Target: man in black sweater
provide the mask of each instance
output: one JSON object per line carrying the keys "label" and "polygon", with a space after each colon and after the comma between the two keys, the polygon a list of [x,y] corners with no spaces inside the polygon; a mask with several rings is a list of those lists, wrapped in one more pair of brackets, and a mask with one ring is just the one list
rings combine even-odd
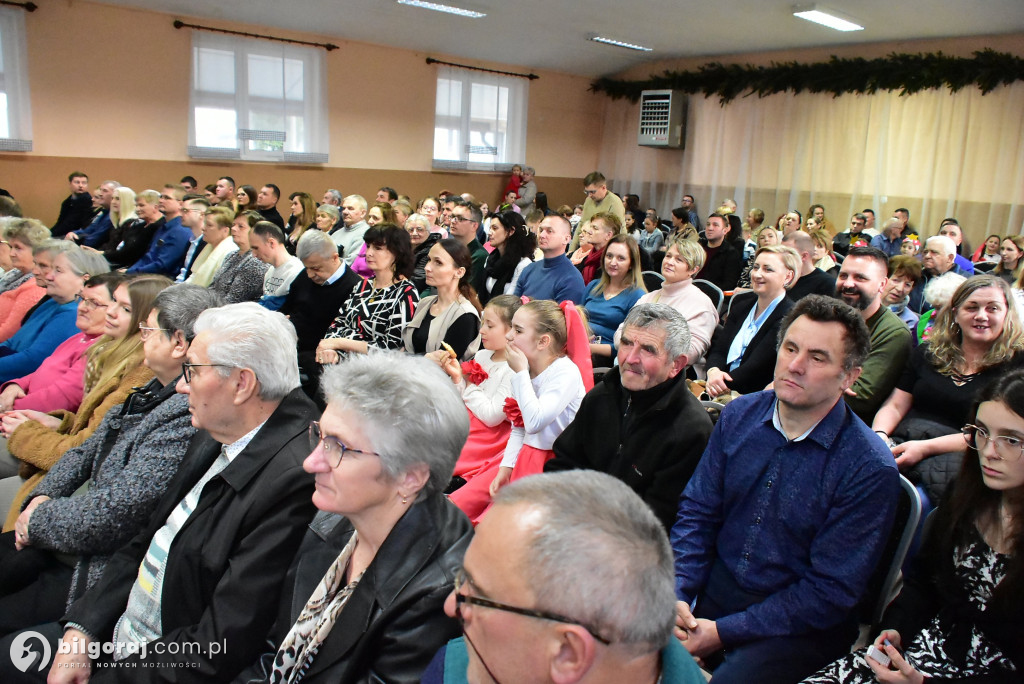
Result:
{"label": "man in black sweater", "polygon": [[786,235],[782,241],[783,245],[794,248],[800,256],[801,262],[801,269],[798,280],[791,286],[787,294],[788,298],[795,302],[810,294],[818,294],[831,297],[835,291],[835,278],[824,271],[815,267],[813,257],[814,243],[811,237],[805,232],[799,230]]}
{"label": "man in black sweater", "polygon": [[690,333],[685,319],[676,309],[661,303],[635,305],[625,320],[618,350],[618,364],[584,398],[574,419],[553,443],[554,458],[545,463],[545,472],[572,469],[592,469],[607,473],[623,481],[644,500],[668,530],[675,523],[680,495],[695,469],[710,437],[713,425],[709,415],[687,387],[684,370],[688,363],[687,354],[690,347]]}
{"label": "man in black sweater", "polygon": [[280,190],[276,184],[265,184],[260,190],[256,199],[256,203],[257,211],[262,215],[263,219],[277,225],[283,232],[285,229],[285,222],[282,216],[277,209],[276,206],[280,198]]}
{"label": "man in black sweater", "polygon": [[724,291],[729,291],[735,288],[739,279],[742,268],[742,252],[735,247],[727,238],[731,229],[730,224],[727,217],[719,213],[712,213],[706,221],[705,232],[705,237],[700,238],[700,244],[704,247],[707,257],[705,265],[700,273],[701,278],[711,282]]}
{"label": "man in black sweater", "polygon": [[62,203],[58,218],[51,230],[52,237],[61,237],[70,232],[76,231],[84,227],[91,221],[93,212],[93,199],[88,188],[88,176],[82,172],[74,171],[68,177],[71,193]]}
{"label": "man in black sweater", "polygon": [[316,401],[321,401],[317,397],[320,364],[315,361],[315,350],[355,286],[362,280],[340,257],[337,247],[328,235],[319,230],[311,230],[303,234],[296,247],[297,255],[306,269],[296,276],[280,312],[289,317],[296,330],[300,373],[303,389]]}

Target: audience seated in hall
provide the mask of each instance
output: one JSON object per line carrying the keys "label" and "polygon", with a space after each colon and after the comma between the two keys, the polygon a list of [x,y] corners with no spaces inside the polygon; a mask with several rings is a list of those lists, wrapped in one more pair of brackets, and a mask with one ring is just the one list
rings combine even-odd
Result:
{"label": "audience seated in hall", "polygon": [[134,264],[128,267],[127,272],[131,274],[153,273],[173,277],[177,275],[192,236],[190,230],[181,224],[181,212],[184,190],[180,185],[165,185],[159,196],[159,210],[163,215],[165,222],[157,228],[151,239],[148,249]]}
{"label": "audience seated in hall", "polygon": [[640,249],[632,236],[621,234],[612,238],[602,250],[604,263],[597,279],[590,283],[582,306],[587,314],[587,321],[591,331],[590,349],[594,366],[608,366],[612,364],[617,354],[616,332],[631,309],[646,292],[640,265]]}
{"label": "audience seated in hall", "polygon": [[[146,320],[156,295],[171,283],[163,276],[134,277],[118,286],[114,293],[114,305],[108,309],[108,325],[106,334],[89,348],[84,380],[84,397],[76,413],[60,411],[50,414],[29,410],[6,413],[0,421],[10,455],[19,461],[19,474],[0,482],[0,509],[10,507],[4,527],[5,531],[12,528],[24,501],[46,473],[68,449],[82,444],[98,427],[109,410],[123,402],[134,387],[142,386],[152,378],[152,371],[143,364],[143,347],[139,325]],[[85,278],[81,276],[78,282],[79,291]]]}
{"label": "audience seated in hall", "polygon": [[909,295],[913,288],[922,277],[922,267],[918,260],[911,256],[900,254],[889,259],[888,271],[889,275],[888,283],[883,293],[883,304],[889,307],[908,327],[911,331],[915,330],[919,318],[918,314],[908,308]]}
{"label": "audience seated in hall", "polygon": [[144,527],[181,463],[194,432],[187,397],[175,391],[192,336],[192,324],[200,312],[222,302],[216,294],[198,286],[180,285],[166,289],[156,297],[143,331],[146,364],[156,376],[129,396],[83,444],[69,450],[43,479],[19,515],[14,531],[0,536],[0,635],[58,620],[72,603],[98,581],[109,558]]}
{"label": "audience seated in hall", "polygon": [[800,256],[800,269],[797,279],[788,290],[787,297],[795,303],[809,294],[818,294],[831,297],[836,288],[836,279],[824,271],[816,267],[814,257],[814,240],[805,232],[799,230],[790,233],[783,238],[782,244],[794,248]]}
{"label": "audience seated in hall", "polygon": [[[191,678],[228,682],[257,658],[274,619],[288,569],[315,510],[313,476],[301,467],[309,452],[310,422],[318,416],[312,403],[299,388],[294,329],[282,315],[249,302],[207,310],[197,318],[178,389],[187,394],[194,427],[200,430],[191,441],[182,464],[143,530],[109,559],[102,576],[63,616],[65,644],[78,640],[79,652],[53,643],[52,681],[64,681],[66,671],[79,679],[93,667],[87,651],[91,641],[140,645],[160,639],[167,647],[119,655],[120,676],[132,678],[131,672],[164,672],[189,666]],[[187,648],[191,643],[223,644],[222,650]],[[56,642],[59,629],[45,631]]]}
{"label": "audience seated in hall", "polygon": [[183,225],[191,231],[192,235],[182,261],[182,266],[175,279],[176,284],[185,282],[191,275],[196,263],[206,244],[204,237],[204,230],[206,225],[205,216],[211,205],[203,198],[192,196],[186,196],[183,205],[181,217]]}
{"label": "audience seated in hall", "polygon": [[706,259],[701,276],[724,291],[732,291],[738,283],[742,265],[742,252],[735,247],[733,243],[728,237],[731,229],[727,218],[718,212],[709,216],[706,223],[704,237],[700,238],[700,242],[706,253]]}
{"label": "audience seated in hall", "polygon": [[582,275],[571,262],[565,252],[571,238],[571,226],[568,220],[560,216],[555,215],[542,218],[538,229],[538,247],[544,258],[527,266],[523,271],[514,291],[515,295],[528,297],[532,299],[549,299],[557,302],[568,301],[581,304],[586,293]]}
{"label": "audience seated in hall", "polygon": [[192,264],[191,273],[184,282],[203,287],[209,287],[214,278],[218,273],[228,256],[239,250],[238,246],[231,238],[231,228],[234,221],[234,215],[229,209],[222,207],[212,207],[206,211],[204,219],[202,232],[205,245]]}
{"label": "audience seated in hall", "polygon": [[247,301],[257,302],[263,293],[265,275],[269,266],[252,255],[249,243],[249,234],[252,227],[261,220],[260,213],[253,211],[247,211],[237,215],[231,225],[231,238],[237,248],[227,256],[211,282],[209,288],[220,294],[229,304]]}
{"label": "audience seated in hall", "polygon": [[105,181],[98,186],[94,194],[93,203],[94,214],[90,222],[78,232],[70,232],[65,235],[65,239],[72,240],[83,246],[94,247],[104,242],[107,238],[114,225],[111,215],[111,203],[116,190],[121,185],[116,181]]}
{"label": "audience seated in hall", "polygon": [[70,194],[61,204],[57,222],[51,227],[51,232],[54,237],[62,237],[66,234],[81,229],[91,221],[93,211],[92,204],[92,197],[88,189],[89,180],[87,175],[76,170],[67,177],[70,187]]}
{"label": "audience seated in hall", "polygon": [[281,194],[279,187],[271,183],[261,186],[256,198],[256,209],[261,215],[263,219],[275,225],[283,232],[285,228],[285,222],[277,207]]}

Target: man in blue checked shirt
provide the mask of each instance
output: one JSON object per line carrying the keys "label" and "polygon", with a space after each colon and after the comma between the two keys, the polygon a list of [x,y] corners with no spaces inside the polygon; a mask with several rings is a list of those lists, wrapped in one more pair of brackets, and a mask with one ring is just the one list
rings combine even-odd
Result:
{"label": "man in blue checked shirt", "polygon": [[799,302],[782,322],[773,389],[733,400],[723,411],[696,472],[685,489],[671,537],[675,558],[678,639],[713,672],[713,684],[740,682],[797,682],[847,651],[857,636],[855,610],[891,529],[898,496],[898,472],[889,450],[841,399],[857,378],[870,349],[869,334],[860,314],[849,305],[829,297],[810,295]]}

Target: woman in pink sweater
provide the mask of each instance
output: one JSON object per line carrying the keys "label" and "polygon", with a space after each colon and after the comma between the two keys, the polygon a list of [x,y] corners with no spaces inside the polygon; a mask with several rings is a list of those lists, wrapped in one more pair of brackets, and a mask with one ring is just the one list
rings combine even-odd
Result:
{"label": "woman in pink sweater", "polygon": [[86,362],[86,351],[105,331],[107,309],[113,302],[113,292],[125,278],[121,273],[105,273],[91,277],[87,280],[79,296],[78,313],[76,325],[82,332],[65,341],[31,374],[5,383],[0,391],[0,412],[31,409],[46,412],[65,410],[73,412],[77,410],[83,398],[83,381]]}

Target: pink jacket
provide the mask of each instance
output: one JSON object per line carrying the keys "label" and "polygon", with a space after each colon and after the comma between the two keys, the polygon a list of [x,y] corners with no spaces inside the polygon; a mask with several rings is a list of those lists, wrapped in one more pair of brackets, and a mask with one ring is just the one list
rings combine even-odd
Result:
{"label": "pink jacket", "polygon": [[37,285],[34,278],[30,278],[29,280],[17,288],[0,294],[0,342],[4,342],[14,335],[21,327],[22,320],[27,312],[40,301],[46,293],[45,289]]}
{"label": "pink jacket", "polygon": [[47,412],[62,410],[76,412],[83,398],[84,373],[87,364],[86,352],[99,336],[80,333],[60,344],[50,356],[44,360],[38,369],[32,373],[4,384],[4,388],[10,384],[17,384],[27,394],[13,403],[13,409],[31,409]]}

